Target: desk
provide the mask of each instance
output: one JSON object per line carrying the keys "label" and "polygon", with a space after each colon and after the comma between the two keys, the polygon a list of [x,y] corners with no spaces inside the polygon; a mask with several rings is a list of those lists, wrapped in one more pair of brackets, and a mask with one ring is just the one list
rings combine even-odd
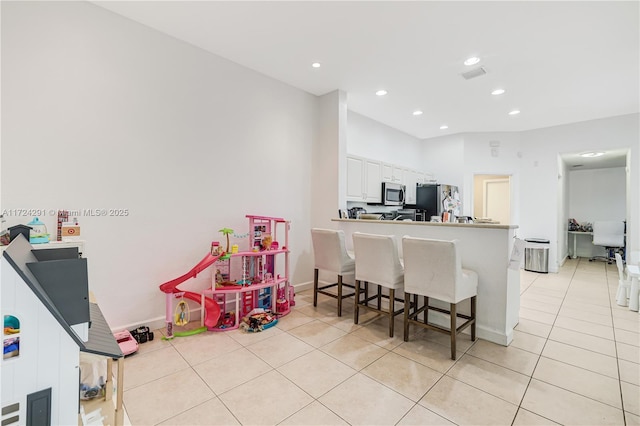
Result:
{"label": "desk", "polygon": [[631,278],[631,282],[629,302],[629,309],[637,312],[639,309],[639,283],[638,281],[640,277],[640,267],[636,265],[627,265],[627,270],[628,274]]}
{"label": "desk", "polygon": [[[593,232],[579,231],[568,231],[568,235],[573,237],[573,249],[571,253],[570,258],[575,259],[577,258],[577,246],[576,242],[578,235],[587,235],[591,236],[591,239],[593,239]],[[623,247],[626,247],[626,233],[624,234],[625,238],[625,242]]]}
{"label": "desk", "polygon": [[568,231],[569,236],[573,236],[573,249],[570,256],[573,260],[577,258],[577,251],[576,244],[577,236],[580,235],[588,235],[592,236],[594,232],[573,231]]}

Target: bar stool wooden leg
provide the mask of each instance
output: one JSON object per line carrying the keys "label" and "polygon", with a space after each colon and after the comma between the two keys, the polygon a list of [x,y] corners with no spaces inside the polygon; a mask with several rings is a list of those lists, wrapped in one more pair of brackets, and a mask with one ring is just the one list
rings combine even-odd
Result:
{"label": "bar stool wooden leg", "polygon": [[342,317],[342,296],[343,292],[342,285],[342,275],[338,275],[337,289],[338,293],[338,317]]}
{"label": "bar stool wooden leg", "polygon": [[456,325],[457,323],[456,304],[452,303],[450,305],[450,311],[451,315],[450,322],[451,351],[451,359],[454,360],[456,359]]}
{"label": "bar stool wooden leg", "polygon": [[428,314],[429,308],[428,310],[429,302],[429,298],[425,296],[423,297],[424,301],[424,305],[425,309],[424,314],[424,324],[428,324]]}
{"label": "bar stool wooden leg", "polygon": [[317,306],[318,290],[318,285],[319,271],[316,267],[314,270],[314,293],[313,306],[315,307]]}
{"label": "bar stool wooden leg", "polygon": [[[354,324],[358,324],[359,314],[360,286],[360,282],[359,280],[355,280],[355,292],[354,296],[355,300],[354,311]],[[366,289],[366,285],[365,283],[365,287]]]}
{"label": "bar stool wooden leg", "polygon": [[394,333],[395,303],[395,289],[389,289],[389,324],[390,322],[389,329],[389,337],[393,337]]}
{"label": "bar stool wooden leg", "polygon": [[[404,341],[406,342],[408,341],[409,331],[409,324],[410,304],[410,300],[411,296],[410,294],[405,292],[404,311]],[[414,294],[414,311],[412,312],[415,312],[415,307],[417,306],[415,303],[416,297]]]}
{"label": "bar stool wooden leg", "polygon": [[471,340],[474,341],[476,340],[476,297],[478,296],[474,296],[471,298],[471,302],[470,315],[473,320],[473,322],[471,325]]}

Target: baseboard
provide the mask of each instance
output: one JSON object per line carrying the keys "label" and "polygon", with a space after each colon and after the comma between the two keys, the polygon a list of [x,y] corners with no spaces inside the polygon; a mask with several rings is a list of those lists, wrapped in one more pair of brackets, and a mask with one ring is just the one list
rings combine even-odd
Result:
{"label": "baseboard", "polygon": [[[513,330],[505,334],[476,324],[476,337],[485,340],[504,346],[508,346],[511,342],[513,338]],[[450,326],[450,317],[447,315],[439,312],[429,311],[429,322],[448,329]],[[461,333],[466,334],[470,334],[470,328],[467,328]]]}

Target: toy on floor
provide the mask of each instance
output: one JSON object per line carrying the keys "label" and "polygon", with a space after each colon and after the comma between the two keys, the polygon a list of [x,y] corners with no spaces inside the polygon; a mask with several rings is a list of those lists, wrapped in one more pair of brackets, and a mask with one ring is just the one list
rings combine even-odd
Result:
{"label": "toy on floor", "polygon": [[142,326],[130,331],[131,334],[138,343],[144,343],[148,341],[153,341],[154,337],[153,331],[150,331],[149,327]]}
{"label": "toy on floor", "polygon": [[[161,284],[159,288],[166,295],[165,317],[166,331],[164,339],[195,334],[204,331],[220,331],[238,328],[242,317],[255,308],[277,310],[279,316],[288,314],[292,305],[290,300],[291,294],[289,290],[279,292],[279,297],[275,296],[279,288],[290,288],[289,275],[288,233],[290,228],[290,222],[281,218],[262,216],[248,215],[250,232],[242,235],[235,235],[234,230],[229,228],[223,228],[219,230],[226,238],[226,249],[222,249],[220,241],[212,241],[207,254],[193,268],[183,275]],[[200,293],[182,290],[178,287],[187,280],[194,278],[211,266],[211,288],[206,288]],[[174,332],[174,328],[186,326],[190,321],[187,303],[184,298],[204,305],[200,311],[200,329]],[[251,237],[248,246],[243,250],[236,244],[231,244],[230,235],[239,238]],[[282,247],[277,241],[278,231],[284,231],[284,243]],[[227,309],[235,300],[235,316],[227,314]],[[238,260],[242,260],[241,273],[237,265]]]}
{"label": "toy on floor", "polygon": [[247,316],[243,317],[240,326],[242,329],[248,332],[259,332],[269,328],[277,324],[277,316],[270,311],[260,308],[256,308],[251,311]]}
{"label": "toy on floor", "polygon": [[125,356],[130,355],[138,351],[138,343],[127,329],[113,334],[121,350]]}

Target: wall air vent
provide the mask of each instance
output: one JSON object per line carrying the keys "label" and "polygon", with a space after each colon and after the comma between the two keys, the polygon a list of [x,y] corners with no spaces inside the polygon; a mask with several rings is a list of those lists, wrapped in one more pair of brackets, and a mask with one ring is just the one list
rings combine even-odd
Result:
{"label": "wall air vent", "polygon": [[460,75],[467,80],[481,76],[486,74],[487,72],[484,67],[479,67],[472,70],[465,72]]}

